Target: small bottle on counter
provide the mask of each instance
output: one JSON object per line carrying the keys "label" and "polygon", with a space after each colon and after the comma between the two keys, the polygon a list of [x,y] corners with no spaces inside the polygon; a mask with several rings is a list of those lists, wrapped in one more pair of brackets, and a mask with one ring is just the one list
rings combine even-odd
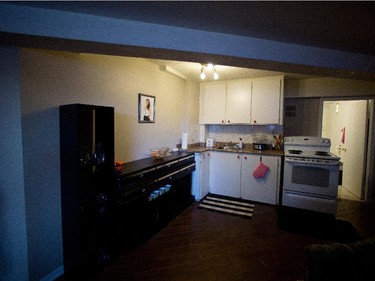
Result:
{"label": "small bottle on counter", "polygon": [[276,144],[276,138],[273,131],[272,133],[273,135],[271,143],[272,150],[275,150]]}
{"label": "small bottle on counter", "polygon": [[241,149],[243,148],[243,145],[242,138],[239,138],[240,142],[238,144],[238,148]]}

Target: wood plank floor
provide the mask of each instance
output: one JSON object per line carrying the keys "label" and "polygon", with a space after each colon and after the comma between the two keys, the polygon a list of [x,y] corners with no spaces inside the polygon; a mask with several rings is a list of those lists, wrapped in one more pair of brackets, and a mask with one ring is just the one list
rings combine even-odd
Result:
{"label": "wood plank floor", "polygon": [[[306,280],[307,262],[304,253],[304,246],[314,243],[331,243],[326,238],[318,237],[314,234],[298,232],[280,227],[280,208],[268,205],[256,204],[253,219],[241,218],[200,209],[195,205],[190,206],[158,233],[144,244],[126,250],[107,267],[93,276],[84,276],[85,280],[99,281],[103,280],[118,281],[148,280],[153,281],[166,280],[171,281],[224,280],[234,281],[238,280],[273,281],[279,281]],[[375,206],[359,202],[339,199],[337,219],[346,221],[364,238],[375,237]]]}

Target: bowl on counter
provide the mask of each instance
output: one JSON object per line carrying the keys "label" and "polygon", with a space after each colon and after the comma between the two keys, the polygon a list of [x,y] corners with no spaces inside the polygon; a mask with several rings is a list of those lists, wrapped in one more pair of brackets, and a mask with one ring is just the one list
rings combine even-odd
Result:
{"label": "bowl on counter", "polygon": [[150,155],[155,159],[163,159],[167,154],[169,150],[169,148],[165,147],[157,147],[155,148],[150,148]]}

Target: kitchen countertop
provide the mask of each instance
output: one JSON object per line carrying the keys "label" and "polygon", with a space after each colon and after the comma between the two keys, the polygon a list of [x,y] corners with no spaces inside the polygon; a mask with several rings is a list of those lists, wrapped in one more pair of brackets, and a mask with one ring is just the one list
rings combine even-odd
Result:
{"label": "kitchen countertop", "polygon": [[191,147],[186,150],[187,152],[198,153],[202,153],[208,151],[228,152],[235,153],[244,153],[261,155],[280,156],[284,156],[284,150],[255,150],[251,147],[246,147],[242,149],[224,149],[214,148],[200,147],[196,146],[198,147]]}
{"label": "kitchen countertop", "polygon": [[153,169],[157,166],[163,164],[186,157],[192,155],[193,152],[189,151],[178,151],[180,152],[176,152],[167,154],[167,156],[162,159],[155,159],[151,157],[144,158],[142,159],[136,160],[122,164],[122,170],[118,172],[117,171],[117,175],[125,175],[145,170],[149,169]]}

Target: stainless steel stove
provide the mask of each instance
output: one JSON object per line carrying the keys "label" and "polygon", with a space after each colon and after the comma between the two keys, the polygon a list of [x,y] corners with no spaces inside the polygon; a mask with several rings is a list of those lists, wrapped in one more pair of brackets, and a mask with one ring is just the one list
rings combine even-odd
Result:
{"label": "stainless steel stove", "polygon": [[339,160],[340,158],[330,152],[330,148],[331,144],[330,139],[326,138],[299,136],[293,136],[284,138],[284,151],[285,156],[284,165],[284,177],[282,197],[282,205],[288,206],[320,212],[334,214],[336,213],[336,206],[339,172]]}

